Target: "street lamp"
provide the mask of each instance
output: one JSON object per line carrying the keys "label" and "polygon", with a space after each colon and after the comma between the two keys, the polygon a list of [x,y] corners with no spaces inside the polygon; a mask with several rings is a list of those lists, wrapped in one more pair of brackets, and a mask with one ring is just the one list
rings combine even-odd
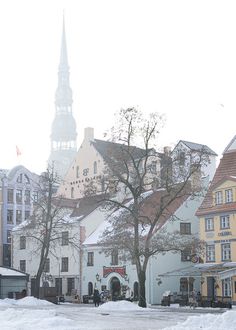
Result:
{"label": "street lamp", "polygon": [[101,282],[101,279],[99,274],[97,272],[96,276],[96,280],[99,282]]}

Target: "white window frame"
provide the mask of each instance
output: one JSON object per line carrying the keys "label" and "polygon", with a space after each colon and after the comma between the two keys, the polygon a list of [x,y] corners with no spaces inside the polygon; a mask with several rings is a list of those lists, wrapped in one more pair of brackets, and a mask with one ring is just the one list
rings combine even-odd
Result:
{"label": "white window frame", "polygon": [[223,215],[225,216],[220,216],[220,228],[223,229],[229,229],[230,227],[230,216],[228,215]]}
{"label": "white window frame", "polygon": [[228,189],[226,190],[225,191],[225,203],[229,203],[233,202],[233,193],[232,189]]}
{"label": "white window frame", "polygon": [[232,297],[232,290],[231,279],[229,278],[222,280],[222,289],[223,297]]}
{"label": "white window frame", "polygon": [[215,194],[215,204],[218,205],[222,204],[223,202],[223,196],[222,191],[217,191]]}
{"label": "white window frame", "polygon": [[231,259],[231,244],[229,243],[223,243],[221,246],[221,253],[222,261],[230,261]]}
{"label": "white window frame", "polygon": [[211,217],[212,218],[208,217],[210,218],[205,218],[205,231],[213,231],[214,229],[214,219]]}
{"label": "white window frame", "polygon": [[210,244],[206,246],[206,261],[209,262],[214,262],[215,260],[215,246],[214,244]]}

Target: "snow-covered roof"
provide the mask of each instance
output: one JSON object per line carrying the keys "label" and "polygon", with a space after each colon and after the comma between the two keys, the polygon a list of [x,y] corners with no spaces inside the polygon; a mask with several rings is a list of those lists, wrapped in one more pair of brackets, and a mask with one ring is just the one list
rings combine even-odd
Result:
{"label": "snow-covered roof", "polygon": [[1,267],[0,265],[0,276],[20,276],[24,277],[28,275],[24,273],[11,268]]}

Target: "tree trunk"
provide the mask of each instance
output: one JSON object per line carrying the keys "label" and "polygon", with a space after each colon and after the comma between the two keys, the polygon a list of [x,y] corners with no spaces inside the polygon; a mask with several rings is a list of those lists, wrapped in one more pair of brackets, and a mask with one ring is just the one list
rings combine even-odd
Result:
{"label": "tree trunk", "polygon": [[145,284],[146,280],[146,276],[145,271],[141,270],[138,275],[139,281],[139,304],[137,304],[141,307],[147,308],[146,299]]}

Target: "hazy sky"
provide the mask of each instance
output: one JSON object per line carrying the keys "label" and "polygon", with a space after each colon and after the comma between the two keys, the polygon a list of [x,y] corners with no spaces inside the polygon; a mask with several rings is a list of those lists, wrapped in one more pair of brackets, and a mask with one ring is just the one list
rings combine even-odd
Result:
{"label": "hazy sky", "polygon": [[[77,123],[78,139],[78,147],[82,140],[84,127],[95,127],[95,137],[102,138],[104,131],[112,125],[114,113],[122,107],[138,106],[142,110],[148,112],[156,111],[166,114],[166,123],[160,134],[160,146],[173,145],[180,139],[206,144],[220,155],[236,132],[236,2],[224,0],[220,1],[164,0],[68,0],[64,1],[42,0],[9,0],[0,2],[0,38],[1,42],[0,63],[0,147],[1,153],[0,168],[10,168],[20,163],[38,173],[45,169],[50,150],[50,140],[51,124],[55,114],[54,97],[57,85],[57,74],[60,50],[63,8],[65,12],[67,44],[71,76],[70,81],[73,92],[73,113]],[[16,157],[16,144],[22,150],[21,159]]]}

